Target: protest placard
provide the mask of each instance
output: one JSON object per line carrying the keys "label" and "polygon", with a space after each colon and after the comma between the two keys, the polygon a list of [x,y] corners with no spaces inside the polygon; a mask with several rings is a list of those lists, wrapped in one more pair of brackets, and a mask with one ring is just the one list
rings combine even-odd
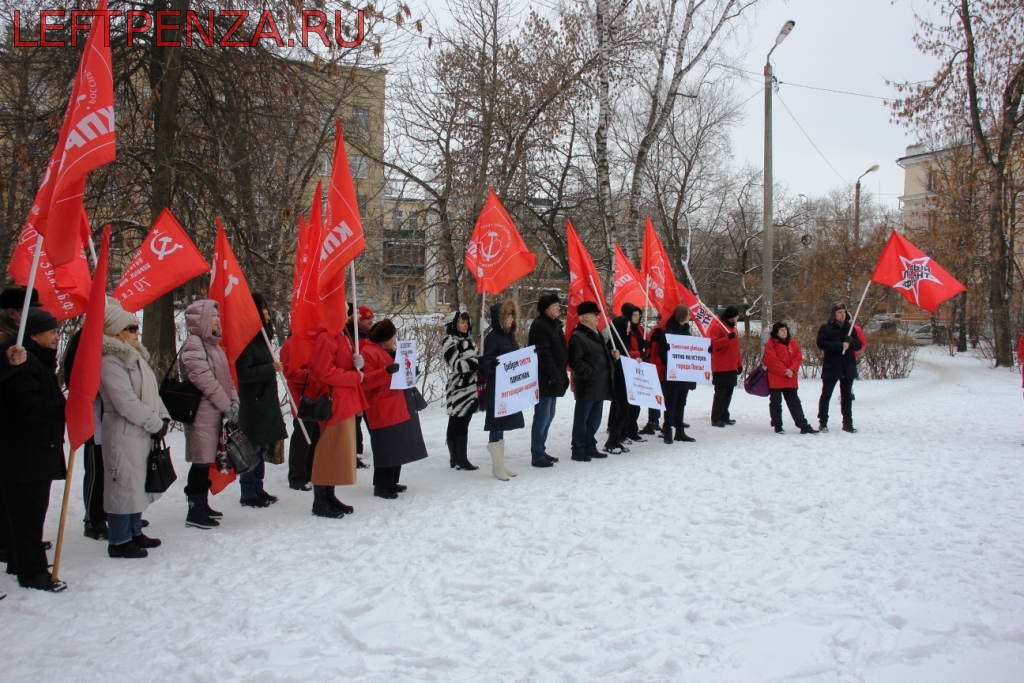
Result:
{"label": "protest placard", "polygon": [[686,381],[707,384],[711,384],[710,338],[666,334],[665,339],[669,346],[666,365],[666,381]]}
{"label": "protest placard", "polygon": [[536,405],[539,401],[538,362],[534,345],[499,356],[495,376],[494,417],[511,415]]}
{"label": "protest placard", "polygon": [[390,389],[402,390],[414,388],[416,380],[416,369],[417,363],[416,344],[414,340],[397,342],[395,362],[400,366],[398,371],[391,376]]}
{"label": "protest placard", "polygon": [[640,362],[622,355],[621,360],[628,402],[633,405],[661,410],[665,409],[664,398],[656,367],[652,364]]}

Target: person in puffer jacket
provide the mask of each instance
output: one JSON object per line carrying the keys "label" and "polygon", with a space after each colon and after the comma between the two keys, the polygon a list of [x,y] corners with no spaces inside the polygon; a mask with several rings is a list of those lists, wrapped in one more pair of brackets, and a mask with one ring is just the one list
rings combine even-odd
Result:
{"label": "person in puffer jacket", "polygon": [[189,334],[179,353],[181,376],[195,385],[203,394],[194,422],[185,426],[186,459],[191,465],[185,488],[188,505],[186,526],[203,529],[217,527],[223,515],[209,507],[208,498],[210,484],[209,469],[215,460],[224,422],[238,422],[240,406],[239,398],[231,376],[230,364],[221,343],[221,323],[218,303],[212,300],[200,300],[188,305],[185,314],[186,328]]}
{"label": "person in puffer jacket", "polygon": [[714,394],[711,415],[712,427],[723,427],[736,424],[731,418],[729,410],[734,390],[743,371],[743,365],[740,342],[736,328],[740,313],[736,307],[730,305],[711,326],[708,336],[711,340],[712,383],[714,387]]}
{"label": "person in puffer jacket", "polygon": [[520,348],[516,338],[517,322],[519,318],[518,304],[513,300],[508,300],[502,303],[492,305],[490,310],[491,320],[491,329],[484,339],[484,353],[481,359],[481,371],[485,379],[484,399],[486,412],[485,417],[484,430],[489,432],[487,448],[492,460],[492,474],[499,480],[507,481],[517,474],[504,465],[505,440],[504,432],[522,428],[526,425],[522,412],[501,416],[495,416],[495,379],[499,356],[515,351]]}
{"label": "person in puffer jacket", "polygon": [[455,311],[446,323],[445,329],[446,335],[442,343],[441,353],[449,373],[446,388],[446,411],[449,416],[446,439],[450,457],[450,467],[462,470],[475,470],[479,468],[468,461],[468,437],[469,425],[475,412],[480,408],[477,395],[479,362],[479,352],[472,338],[472,324],[470,314],[464,311]]}
{"label": "person in puffer jacket", "polygon": [[798,393],[798,375],[802,360],[802,352],[798,343],[790,334],[786,323],[779,321],[774,324],[763,354],[763,363],[767,371],[770,394],[769,410],[771,423],[776,433],[783,434],[782,403],[784,398],[796,426],[800,429],[802,434],[814,434],[818,433],[806,420]]}

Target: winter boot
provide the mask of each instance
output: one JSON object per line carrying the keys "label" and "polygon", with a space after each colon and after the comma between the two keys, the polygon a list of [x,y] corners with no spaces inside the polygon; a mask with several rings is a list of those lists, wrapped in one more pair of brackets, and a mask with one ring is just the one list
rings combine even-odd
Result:
{"label": "winter boot", "polygon": [[201,529],[209,529],[219,526],[219,522],[208,514],[206,502],[207,495],[205,492],[201,494],[190,494],[188,497],[188,510],[186,518],[186,526]]}
{"label": "winter boot", "polygon": [[480,469],[469,461],[468,460],[468,435],[463,435],[456,443],[456,455],[457,465],[459,469],[470,471]]}
{"label": "winter boot", "polygon": [[676,428],[675,433],[675,440],[679,442],[695,442],[696,440],[685,433],[684,429]]}
{"label": "winter boot", "polygon": [[458,447],[456,442],[452,440],[447,440],[446,442],[449,452],[450,459],[449,460],[450,468],[456,468],[458,463]]}
{"label": "winter boot", "polygon": [[111,558],[134,559],[139,559],[148,557],[148,551],[144,548],[130,541],[117,545],[108,545],[108,556]]}
{"label": "winter boot", "polygon": [[784,429],[782,426],[778,426],[774,427],[775,434],[785,434]]}
{"label": "winter boot", "polygon": [[488,443],[487,448],[492,460],[492,473],[498,480],[507,481],[511,478],[506,472],[504,465],[504,440]]}
{"label": "winter boot", "polygon": [[662,435],[664,443],[670,445],[674,443],[673,435],[671,428],[667,428],[663,430]]}
{"label": "winter boot", "polygon": [[331,486],[326,488],[328,505],[333,508],[340,511],[344,514],[350,514],[354,512],[354,507],[345,504],[338,499],[335,494],[335,486]]}
{"label": "winter boot", "polygon": [[818,434],[819,432],[812,427],[809,422],[805,422],[801,429],[800,434]]}
{"label": "winter boot", "polygon": [[648,421],[644,428],[639,431],[639,434],[644,435],[653,435],[657,433],[660,429],[658,421]]}
{"label": "winter boot", "polygon": [[330,487],[322,486],[313,486],[314,498],[312,509],[312,515],[320,517],[336,519],[344,517],[345,513],[331,506],[330,501],[330,494],[327,492]]}

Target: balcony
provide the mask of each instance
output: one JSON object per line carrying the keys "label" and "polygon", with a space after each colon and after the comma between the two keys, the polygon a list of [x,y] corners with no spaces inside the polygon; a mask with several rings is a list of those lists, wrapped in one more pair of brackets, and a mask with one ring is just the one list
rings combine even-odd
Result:
{"label": "balcony", "polygon": [[425,232],[417,229],[385,229],[383,232],[383,239],[388,240],[425,241]]}
{"label": "balcony", "polygon": [[415,276],[420,277],[424,276],[425,270],[425,266],[421,264],[420,265],[402,264],[384,264],[383,269],[384,275],[395,276]]}

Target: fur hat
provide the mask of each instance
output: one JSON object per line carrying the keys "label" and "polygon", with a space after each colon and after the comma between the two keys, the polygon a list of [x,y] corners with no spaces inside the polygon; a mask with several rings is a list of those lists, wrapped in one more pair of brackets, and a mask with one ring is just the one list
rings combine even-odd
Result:
{"label": "fur hat", "polygon": [[397,332],[396,328],[392,321],[386,318],[374,324],[369,333],[370,340],[378,344],[389,340],[396,336]]}
{"label": "fur hat", "polygon": [[730,320],[739,317],[739,310],[734,306],[728,306],[721,315],[722,320]]}
{"label": "fur hat", "polygon": [[544,313],[551,305],[556,303],[560,304],[561,302],[557,293],[553,292],[549,294],[543,295],[538,299],[537,310],[540,313]]}
{"label": "fur hat", "polygon": [[[22,309],[26,291],[26,287],[20,286],[4,288],[0,294],[0,309]],[[32,293],[30,306],[35,307],[41,306],[38,291],[33,288]]]}
{"label": "fur hat", "polygon": [[577,315],[580,316],[591,313],[596,314],[601,313],[597,303],[592,301],[583,301],[577,307]]}
{"label": "fur hat", "polygon": [[30,308],[26,319],[25,332],[25,336],[31,336],[59,328],[59,323],[53,315],[41,308]]}
{"label": "fur hat", "polygon": [[771,337],[779,339],[779,330],[783,328],[787,329],[787,333],[789,330],[787,323],[783,321],[778,321],[773,324],[770,334]]}
{"label": "fur hat", "polygon": [[106,302],[104,314],[104,334],[111,337],[115,336],[131,325],[138,325],[139,322],[136,316],[125,311],[116,299],[108,296]]}

